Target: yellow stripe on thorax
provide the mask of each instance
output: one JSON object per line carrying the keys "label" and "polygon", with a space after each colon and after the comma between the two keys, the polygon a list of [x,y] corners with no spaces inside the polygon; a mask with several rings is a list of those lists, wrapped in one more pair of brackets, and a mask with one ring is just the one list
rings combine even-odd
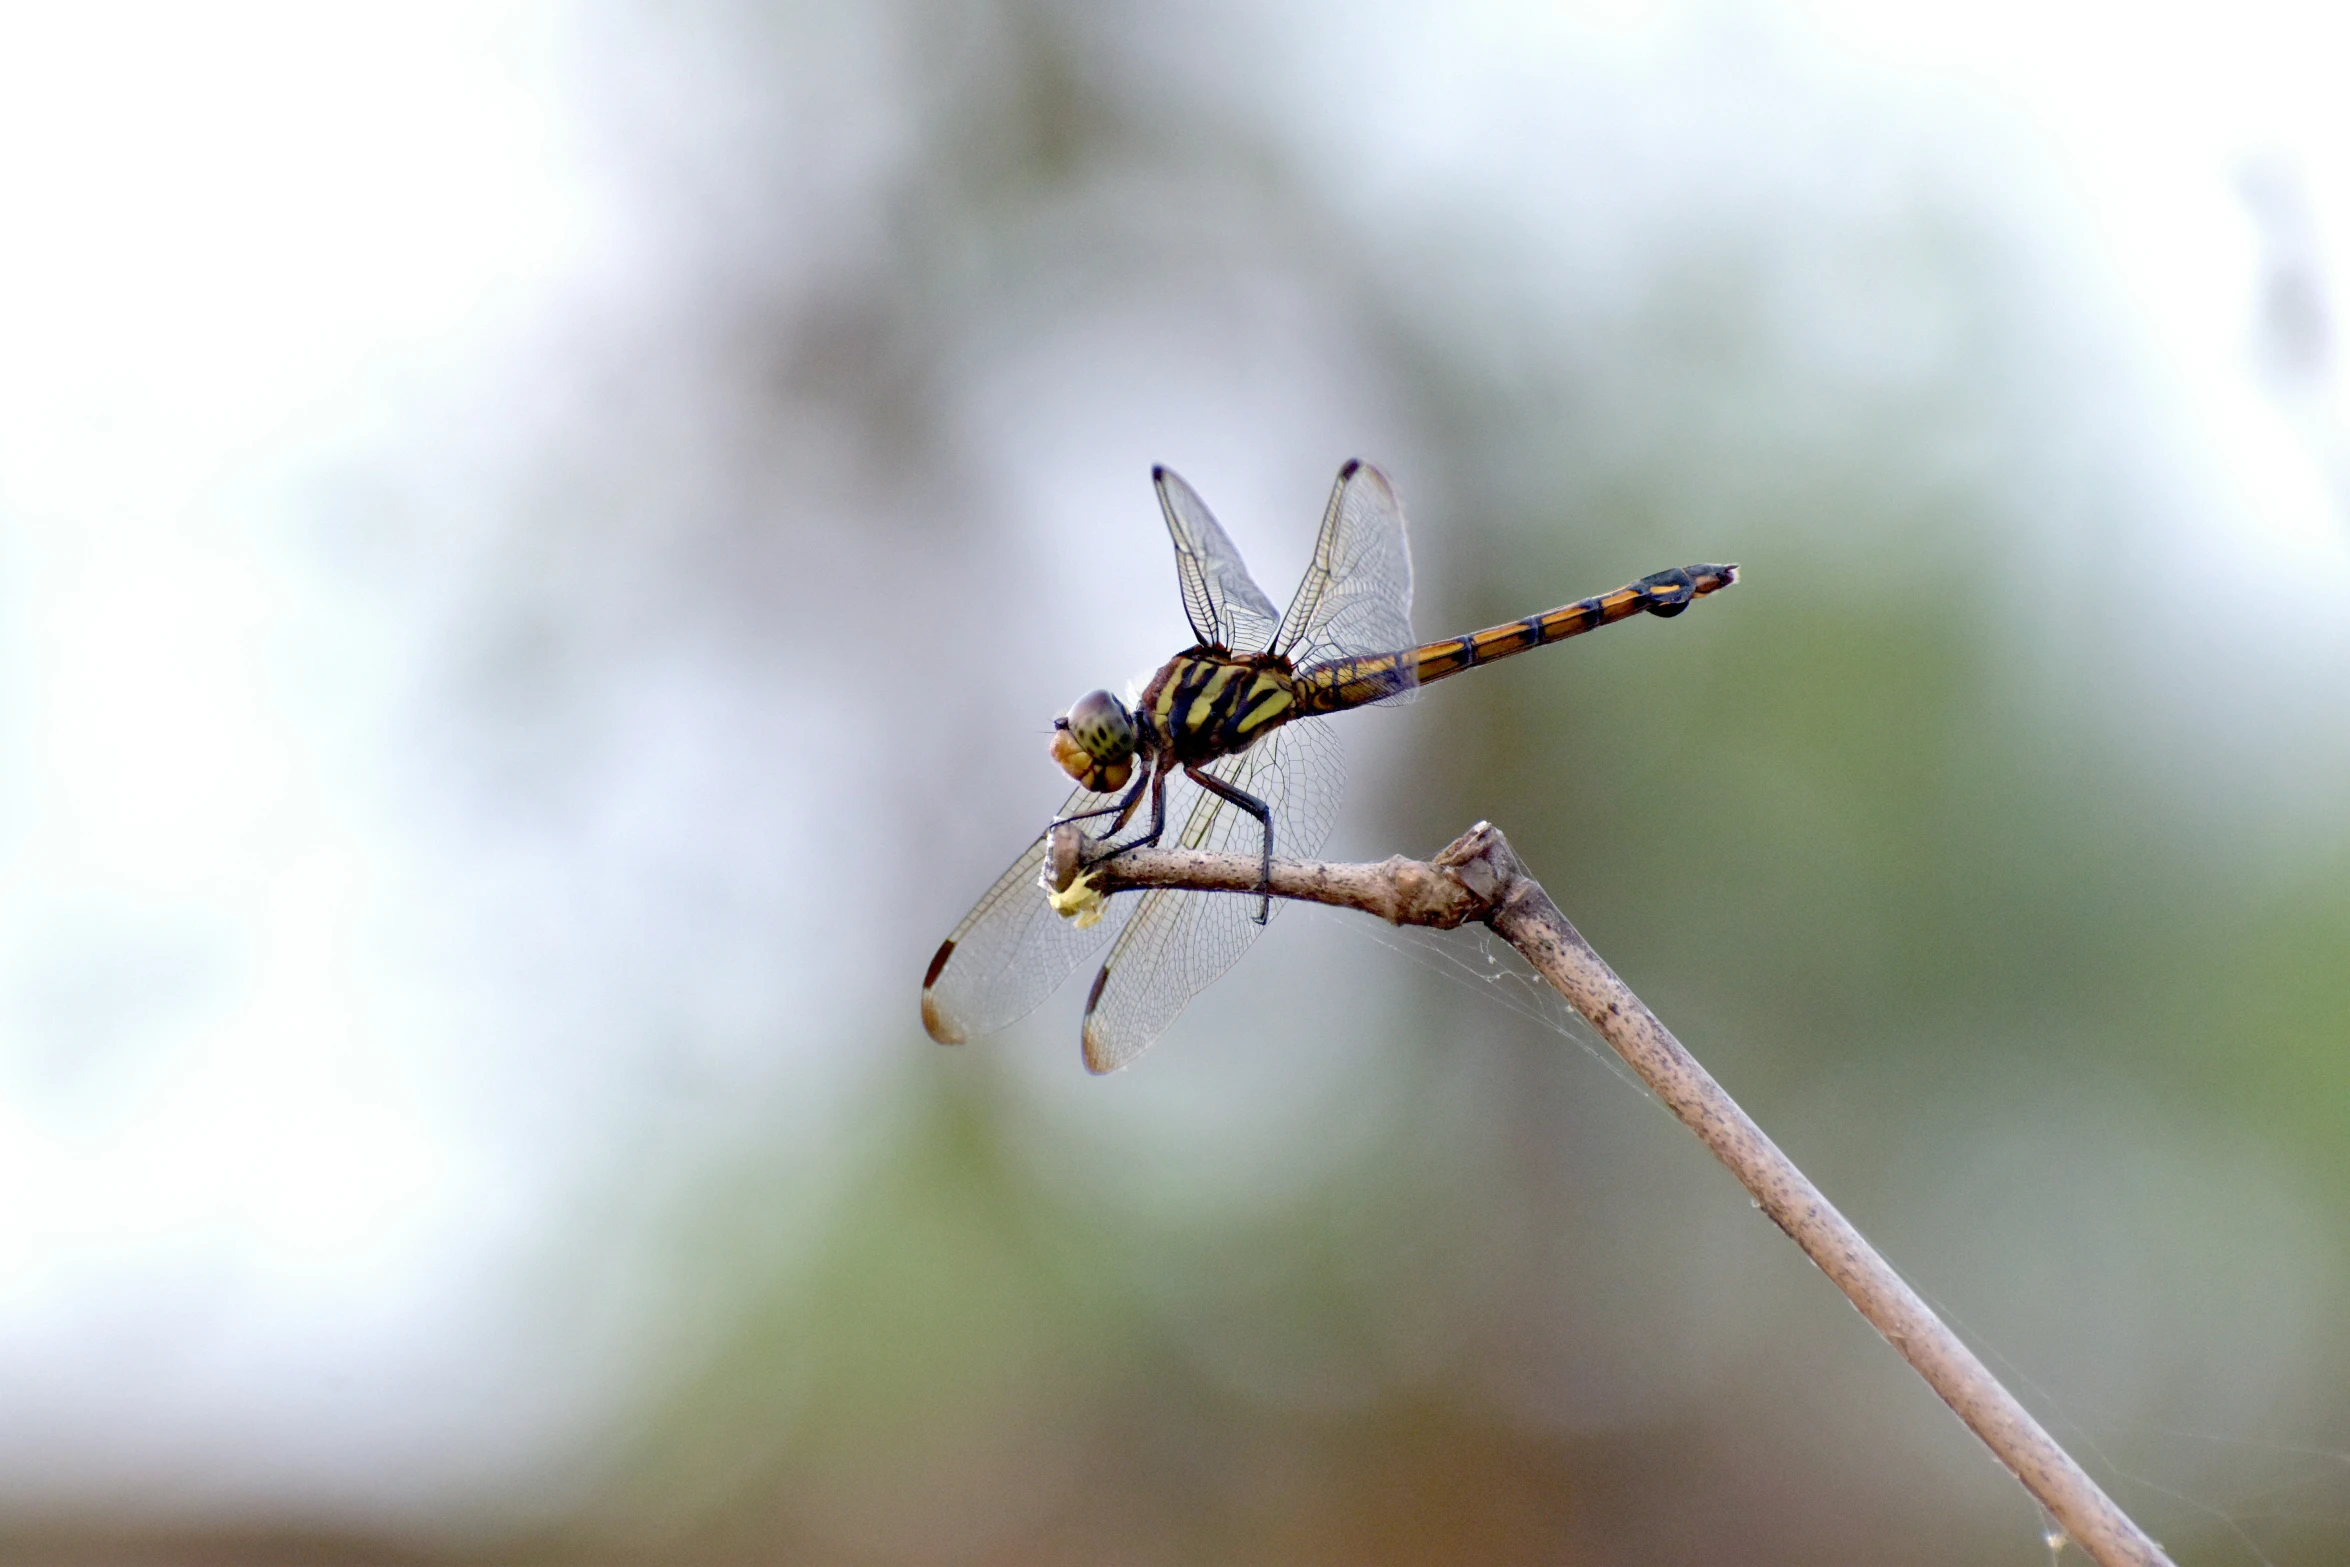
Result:
{"label": "yellow stripe on thorax", "polygon": [[1217,755],[1240,749],[1258,735],[1296,715],[1297,702],[1287,671],[1213,657],[1180,657],[1163,670],[1151,695],[1150,714],[1154,727],[1192,755]]}
{"label": "yellow stripe on thorax", "polygon": [[1238,717],[1234,727],[1235,737],[1243,740],[1282,720],[1295,705],[1289,679],[1269,671],[1259,671],[1238,705]]}
{"label": "yellow stripe on thorax", "polygon": [[1211,727],[1215,722],[1219,704],[1228,689],[1244,672],[1239,666],[1222,664],[1215,667],[1204,683],[1198,685],[1186,703],[1177,725],[1180,732],[1195,733]]}

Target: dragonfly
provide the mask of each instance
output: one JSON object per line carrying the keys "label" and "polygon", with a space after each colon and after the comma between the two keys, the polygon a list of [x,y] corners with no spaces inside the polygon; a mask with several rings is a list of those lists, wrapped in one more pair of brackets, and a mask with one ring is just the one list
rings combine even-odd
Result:
{"label": "dragonfly", "polygon": [[[1037,1007],[1104,941],[1113,942],[1088,994],[1081,1034],[1085,1066],[1103,1074],[1131,1063],[1166,1029],[1191,998],[1234,964],[1273,915],[1269,872],[1274,854],[1310,858],[1334,822],[1345,766],[1327,717],[1355,707],[1408,702],[1425,684],[1644,613],[1668,619],[1738,579],[1735,565],[1700,564],[1657,572],[1611,592],[1444,641],[1415,645],[1410,626],[1412,570],[1404,513],[1388,478],[1359,459],[1341,467],[1304,578],[1285,611],[1278,614],[1207,507],[1182,479],[1163,465],[1152,470],[1194,645],[1172,656],[1128,699],[1093,690],[1055,721],[1050,751],[1078,786],[1051,821],[937,949],[922,983],[922,1018],[932,1039],[952,1045],[1005,1026]],[[1171,821],[1181,848],[1258,854],[1264,875],[1256,894],[1161,888],[1111,894],[1106,903],[1054,898],[1044,876],[1052,831],[1070,822],[1105,822],[1094,861],[1161,842]]]}

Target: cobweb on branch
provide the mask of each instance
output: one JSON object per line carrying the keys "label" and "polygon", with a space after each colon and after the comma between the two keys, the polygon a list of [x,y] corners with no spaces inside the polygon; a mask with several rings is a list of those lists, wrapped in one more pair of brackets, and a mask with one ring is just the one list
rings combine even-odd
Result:
{"label": "cobweb on branch", "polygon": [[[2246,1567],[2293,1567],[2297,1563],[2350,1561],[2350,1448],[2196,1429],[2103,1409],[2092,1400],[2059,1394],[1916,1281],[1916,1274],[1905,1268],[1923,1298],[1968,1343],[2120,1505],[2169,1548],[2177,1561]],[[1347,927],[1419,971],[1480,996],[1509,1015],[1571,1041],[1653,1105],[1655,1099],[1585,1020],[1507,944],[1481,926],[1449,932],[1387,925],[1341,913]],[[2052,1564],[2087,1561],[2040,1505],[2019,1491]]]}

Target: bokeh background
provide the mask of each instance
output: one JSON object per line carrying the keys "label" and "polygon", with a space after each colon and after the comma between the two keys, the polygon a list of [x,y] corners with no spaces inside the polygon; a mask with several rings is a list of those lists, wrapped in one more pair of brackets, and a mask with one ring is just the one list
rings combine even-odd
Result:
{"label": "bokeh background", "polygon": [[1060,798],[1048,719],[1186,641],[1147,468],[1180,468],[1283,599],[1342,459],[1381,461],[1412,512],[1423,634],[1469,630],[1695,559],[1742,562],[1737,591],[1345,721],[1353,777],[1335,855],[1427,854],[1480,817],[1498,821],[1601,951],[2183,1563],[2336,1563],[2350,1550],[2350,436],[2340,351],[2350,252],[2350,35],[2326,8],[1653,4],[509,3],[16,7],[0,12],[0,1558],[10,1562],[2046,1562],[2040,1514],[1698,1148],[1473,934],[1433,942],[1293,911],[1131,1071],[1093,1081],[1078,1066],[1076,984],[1018,1028],[950,1053],[921,1035],[915,989],[936,941]]}

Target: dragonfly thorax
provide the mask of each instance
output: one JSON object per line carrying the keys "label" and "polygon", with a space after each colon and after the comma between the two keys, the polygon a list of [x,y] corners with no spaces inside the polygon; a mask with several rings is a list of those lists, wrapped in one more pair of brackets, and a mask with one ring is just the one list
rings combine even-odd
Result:
{"label": "dragonfly thorax", "polygon": [[1298,715],[1296,686],[1288,660],[1272,653],[1236,655],[1219,648],[1199,647],[1177,655],[1161,669],[1141,695],[1136,719],[1178,763],[1203,763],[1241,751],[1270,730]]}
{"label": "dragonfly thorax", "polygon": [[1122,788],[1129,778],[1137,747],[1136,722],[1123,703],[1107,691],[1097,690],[1079,699],[1065,716],[1055,720],[1051,752],[1057,763],[1082,786],[1097,793],[1110,793]]}

